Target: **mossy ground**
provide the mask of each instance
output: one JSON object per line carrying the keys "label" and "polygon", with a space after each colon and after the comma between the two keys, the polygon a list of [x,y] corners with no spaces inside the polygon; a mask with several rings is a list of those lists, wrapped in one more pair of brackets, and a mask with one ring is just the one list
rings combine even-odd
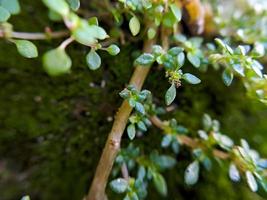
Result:
{"label": "mossy ground", "polygon": [[[42,68],[41,58],[33,60],[24,59],[18,55],[14,46],[5,41],[0,40],[0,180],[0,199],[7,200],[15,200],[26,194],[30,194],[32,199],[49,200],[70,200],[81,199],[86,192],[88,188],[105,141],[112,124],[108,119],[113,116],[121,101],[118,93],[128,81],[133,70],[131,62],[134,47],[124,46],[119,56],[115,58],[103,53],[102,56],[103,60],[102,69],[95,71],[90,71],[86,66],[84,59],[88,49],[76,44],[67,49],[73,59],[72,74],[56,78],[47,77]],[[264,105],[247,98],[241,83],[237,79],[230,88],[223,85],[219,73],[211,69],[205,73],[197,72],[203,83],[198,86],[185,85],[179,89],[176,103],[178,107],[177,111],[169,114],[170,117],[175,117],[179,123],[189,127],[194,132],[200,127],[202,113],[208,113],[222,122],[222,130],[239,142],[239,138],[247,138],[255,148],[259,150],[263,155],[267,155],[267,146],[263,143],[266,139],[267,125],[265,121],[267,114],[267,109]],[[211,172],[202,171],[200,181],[194,188],[185,187],[183,183],[183,171],[186,165],[190,162],[188,158],[189,153],[185,149],[178,159],[178,167],[164,174],[167,179],[170,196],[165,199],[215,199],[219,200],[232,199],[254,200],[261,198],[251,193],[244,184],[232,184],[227,177],[227,170],[215,165]],[[45,9],[39,1],[24,0],[22,4],[24,12],[12,20],[17,30],[22,31],[42,31],[42,27],[48,26]],[[158,91],[166,91],[169,85],[165,79],[163,73],[153,68],[144,88],[151,90],[155,98],[163,101],[164,93]],[[135,140],[136,144],[142,145],[146,151],[159,148],[161,137],[158,129],[152,129],[144,138]],[[57,45],[52,42],[38,42],[40,54]],[[150,192],[148,199],[163,199],[154,192]],[[125,136],[123,140],[123,146],[128,145],[129,141]],[[60,29],[60,25],[54,25],[54,29]]]}

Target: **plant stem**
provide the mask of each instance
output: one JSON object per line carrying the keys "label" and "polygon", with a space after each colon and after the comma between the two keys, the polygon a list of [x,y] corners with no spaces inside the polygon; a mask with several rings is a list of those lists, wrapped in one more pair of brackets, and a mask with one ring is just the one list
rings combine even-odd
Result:
{"label": "plant stem", "polygon": [[[91,187],[87,196],[87,200],[102,200],[107,199],[105,194],[105,190],[110,172],[111,172],[114,161],[120,148],[121,138],[122,136],[128,121],[128,119],[133,108],[129,105],[127,100],[124,100],[116,115],[111,131],[109,134],[99,162],[97,167],[93,181]],[[150,69],[150,67],[137,66],[131,78],[130,83],[134,85],[139,90],[141,89]],[[143,47],[144,52],[151,52],[152,45],[154,44],[154,40],[147,40],[144,44],[144,49]]]}
{"label": "plant stem", "polygon": [[71,37],[67,39],[60,44],[59,48],[64,49],[71,43],[74,41],[74,38]]}
{"label": "plant stem", "polygon": [[[69,32],[67,31],[59,31],[57,32],[39,33],[35,33],[17,32],[12,32],[11,34],[11,38],[19,39],[34,40],[46,40],[52,38],[54,39],[59,38],[65,37],[69,35]],[[5,37],[4,31],[0,30],[0,38],[3,37]]]}

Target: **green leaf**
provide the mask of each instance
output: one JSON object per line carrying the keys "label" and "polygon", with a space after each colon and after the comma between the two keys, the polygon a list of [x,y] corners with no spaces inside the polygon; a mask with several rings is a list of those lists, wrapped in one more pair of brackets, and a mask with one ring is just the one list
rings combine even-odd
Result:
{"label": "green leaf", "polygon": [[30,196],[26,195],[28,196],[24,196],[20,199],[23,200],[30,200]]}
{"label": "green leaf", "polygon": [[175,166],[176,162],[176,161],[173,157],[164,155],[160,155],[162,156],[158,156],[156,160],[155,159],[155,163],[161,168],[159,169],[169,169]]}
{"label": "green leaf", "polygon": [[240,75],[244,77],[245,76],[244,71],[244,67],[242,65],[238,64],[233,64],[232,66],[235,71]]}
{"label": "green leaf", "polygon": [[20,5],[18,1],[19,0],[0,0],[0,6],[4,8],[11,14],[16,15],[14,14],[19,14],[21,9],[20,10]]}
{"label": "green leaf", "polygon": [[217,38],[216,37],[215,42],[220,48],[227,50],[226,49],[225,44],[221,39]]}
{"label": "green leaf", "polygon": [[111,44],[113,45],[111,45],[106,49],[109,54],[113,56],[117,55],[118,53],[119,55],[120,49],[117,45]]}
{"label": "green leaf", "polygon": [[166,13],[165,13],[163,17],[163,20],[162,21],[164,26],[170,28],[172,28],[177,21],[176,16],[172,13],[174,12],[170,11]]}
{"label": "green leaf", "polygon": [[202,120],[203,125],[205,130],[208,131],[211,129],[212,125],[212,121],[211,117],[207,114],[204,114]]}
{"label": "green leaf", "polygon": [[137,17],[135,16],[134,16],[130,19],[129,26],[130,30],[133,36],[136,36],[140,31],[140,23]]}
{"label": "green leaf", "polygon": [[185,59],[185,54],[182,52],[177,55],[177,59],[178,67],[180,68],[184,65]]}
{"label": "green leaf", "polygon": [[164,178],[161,174],[157,173],[154,173],[153,176],[153,181],[154,185],[157,190],[162,196],[166,196],[167,194],[167,186],[166,182]]}
{"label": "green leaf", "polygon": [[185,178],[185,183],[188,185],[193,185],[197,183],[199,176],[199,162],[197,161],[192,162],[186,169],[185,172],[184,180]]}
{"label": "green leaf", "polygon": [[143,105],[139,102],[137,102],[136,101],[135,106],[136,111],[137,111],[142,114],[145,115],[145,109]]}
{"label": "green leaf", "polygon": [[176,56],[182,52],[183,52],[184,49],[180,47],[171,47],[173,48],[169,49],[167,53],[173,56]]}
{"label": "green leaf", "polygon": [[149,65],[153,63],[155,58],[154,57],[153,55],[148,53],[145,53],[141,55],[135,60],[135,64],[138,65]]}
{"label": "green leaf", "polygon": [[170,105],[174,100],[176,96],[176,88],[174,82],[169,89],[167,91],[165,95],[165,99],[166,105]]}
{"label": "green leaf", "polygon": [[165,148],[169,146],[171,144],[172,140],[172,136],[168,134],[169,135],[165,135],[162,140],[161,145],[161,147]]}
{"label": "green leaf", "polygon": [[2,22],[6,22],[10,17],[11,16],[8,10],[1,6],[0,7],[0,24]]}
{"label": "green leaf", "polygon": [[67,16],[69,13],[69,6],[65,0],[43,0],[44,4],[50,9],[58,13],[63,16]]}
{"label": "green leaf", "polygon": [[261,69],[262,68],[260,64],[258,63],[259,62],[254,60],[251,65],[252,70],[260,77],[264,76],[263,75]]}
{"label": "green leaf", "polygon": [[229,176],[232,181],[236,182],[240,181],[240,175],[238,170],[235,164],[231,163],[229,169]]}
{"label": "green leaf", "polygon": [[72,10],[77,11],[79,9],[80,5],[80,0],[67,0],[67,1],[69,4]]}
{"label": "green leaf", "polygon": [[256,192],[258,189],[258,185],[256,181],[254,176],[253,176],[252,172],[248,171],[246,171],[246,177],[247,183],[249,187],[251,190],[251,191]]}
{"label": "green leaf", "polygon": [[36,47],[32,42],[25,40],[14,40],[14,42],[16,45],[18,52],[23,56],[27,58],[33,58],[38,57],[38,51]]}
{"label": "green leaf", "polygon": [[193,54],[192,52],[188,52],[187,54],[187,58],[193,66],[197,68],[200,67],[201,62],[200,61],[200,60],[198,56]]}
{"label": "green leaf", "polygon": [[62,16],[56,12],[52,11],[54,10],[49,10],[48,16],[50,20],[55,21],[61,21],[62,20]]}
{"label": "green leaf", "polygon": [[182,75],[182,78],[188,82],[188,83],[193,84],[198,84],[202,81],[200,79],[193,75],[189,73],[186,73]]}
{"label": "green leaf", "polygon": [[90,25],[94,25],[98,26],[99,25],[97,17],[92,17],[88,19],[88,24]]}
{"label": "green leaf", "polygon": [[172,12],[176,18],[178,23],[180,21],[181,21],[182,16],[180,8],[178,8],[176,4],[171,4],[170,7]]}
{"label": "green leaf", "polygon": [[71,68],[72,62],[70,58],[66,53],[64,49],[58,48],[56,48],[45,53],[43,57],[43,65],[46,72],[51,76],[56,76],[64,74],[69,73]]}
{"label": "green leaf", "polygon": [[226,70],[223,71],[222,77],[223,81],[226,86],[230,86],[233,80],[233,76],[234,77],[232,72],[231,71],[226,69]]}
{"label": "green leaf", "polygon": [[153,39],[154,38],[156,34],[156,30],[153,28],[149,28],[147,33],[148,39]]}
{"label": "green leaf", "polygon": [[136,134],[136,129],[134,124],[130,124],[129,126],[128,124],[127,131],[128,137],[132,140],[133,140]]}
{"label": "green leaf", "polygon": [[92,70],[97,70],[101,65],[101,59],[100,57],[94,49],[90,49],[92,50],[87,54],[86,59],[88,67]]}
{"label": "green leaf", "polygon": [[146,124],[145,126],[144,122],[140,121],[137,123],[139,129],[143,131],[147,131]]}
{"label": "green leaf", "polygon": [[113,191],[117,193],[122,193],[126,192],[128,185],[128,181],[122,178],[117,178],[119,179],[116,179],[110,182],[110,186]]}
{"label": "green leaf", "polygon": [[254,46],[253,50],[251,51],[251,55],[255,57],[260,57],[264,56],[265,52],[264,45],[260,43],[255,43]]}

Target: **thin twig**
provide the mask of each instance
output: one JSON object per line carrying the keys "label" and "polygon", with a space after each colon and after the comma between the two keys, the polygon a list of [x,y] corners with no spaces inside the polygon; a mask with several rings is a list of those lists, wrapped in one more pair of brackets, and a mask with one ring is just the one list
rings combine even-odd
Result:
{"label": "thin twig", "polygon": [[[92,184],[87,197],[87,200],[101,200],[106,199],[105,190],[110,172],[111,172],[114,161],[120,148],[120,144],[122,135],[124,131],[128,121],[128,119],[133,108],[129,105],[127,100],[124,100],[115,117],[111,132],[110,132],[104,148],[99,162],[96,171]],[[130,81],[130,84],[133,84],[139,90],[141,89],[150,69],[149,67],[137,66],[134,72]],[[150,52],[153,44],[155,43],[154,40],[149,40],[144,42],[144,52]]]}
{"label": "thin twig", "polygon": [[[203,145],[197,139],[193,139],[185,135],[179,135],[178,134],[177,139],[180,143],[189,147],[192,148],[202,147]],[[156,116],[152,116],[151,118],[150,116],[150,121],[158,128],[162,130],[166,130],[165,129],[167,125],[166,123],[162,121]],[[230,155],[227,153],[226,152],[215,149],[213,151],[213,155],[221,159],[228,159]]]}
{"label": "thin twig", "polygon": [[67,39],[60,44],[59,48],[61,49],[65,49],[68,45],[74,41],[74,39],[75,38],[71,37]]}
{"label": "thin twig", "polygon": [[123,163],[121,167],[121,172],[124,179],[129,180],[129,174],[128,169],[126,163]]}
{"label": "thin twig", "polygon": [[[55,39],[59,38],[66,37],[70,34],[69,33],[68,31],[59,31],[55,32],[39,33],[35,33],[17,32],[13,32],[11,33],[11,37],[17,39],[34,40],[40,40]],[[0,38],[3,37],[5,37],[5,34],[3,30],[0,30]]]}

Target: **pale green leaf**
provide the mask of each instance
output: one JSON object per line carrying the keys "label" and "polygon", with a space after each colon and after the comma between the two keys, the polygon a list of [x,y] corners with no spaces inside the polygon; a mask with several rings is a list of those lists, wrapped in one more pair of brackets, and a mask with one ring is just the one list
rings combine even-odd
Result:
{"label": "pale green leaf", "polygon": [[165,95],[165,99],[166,105],[170,105],[174,100],[176,96],[176,88],[174,82],[169,89],[167,91]]}
{"label": "pale green leaf", "polygon": [[101,65],[101,59],[99,55],[97,54],[95,50],[91,49],[91,51],[87,54],[86,59],[88,67],[92,70],[94,70],[98,69]]}
{"label": "pale green leaf", "polygon": [[8,10],[1,6],[0,7],[0,24],[2,22],[6,22],[10,17],[11,16]]}
{"label": "pale green leaf", "polygon": [[110,182],[110,186],[113,191],[117,193],[124,193],[126,190],[128,186],[128,181],[122,178],[117,178],[119,179],[116,179]]}
{"label": "pale green leaf", "polygon": [[188,82],[188,83],[193,84],[198,84],[202,81],[200,79],[193,75],[189,73],[186,73],[182,75],[182,78]]}
{"label": "pale green leaf", "polygon": [[14,42],[16,45],[18,52],[23,56],[27,58],[33,58],[38,57],[38,52],[37,48],[32,42],[25,40],[14,40]]}
{"label": "pale green leaf", "polygon": [[66,53],[64,49],[56,48],[45,53],[43,57],[43,65],[46,72],[51,76],[56,76],[64,74],[69,73],[71,68],[72,62],[70,58]]}
{"label": "pale green leaf", "polygon": [[186,169],[185,172],[184,180],[185,178],[185,183],[188,185],[193,185],[197,183],[199,176],[199,162],[197,161],[192,162]]}
{"label": "pale green leaf", "polygon": [[135,16],[134,16],[130,19],[129,26],[130,30],[133,36],[136,36],[140,31],[140,24],[139,19]]}

